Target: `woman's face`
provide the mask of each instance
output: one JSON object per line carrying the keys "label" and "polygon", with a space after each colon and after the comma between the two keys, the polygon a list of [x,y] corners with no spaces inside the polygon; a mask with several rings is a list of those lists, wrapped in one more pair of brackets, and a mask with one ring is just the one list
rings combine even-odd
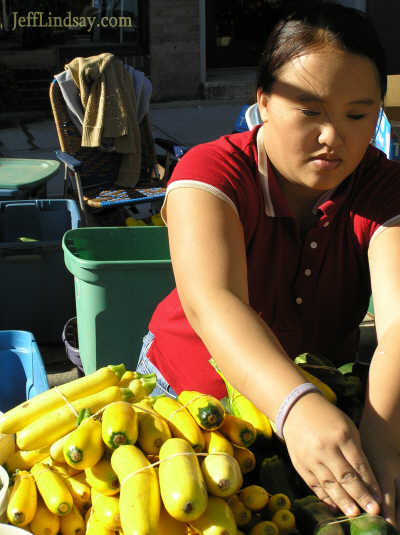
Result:
{"label": "woman's face", "polygon": [[342,51],[329,45],[309,51],[285,64],[276,74],[276,80],[270,93],[266,94],[259,90],[257,95],[260,112],[264,125],[264,144],[271,162],[282,178],[290,182],[318,191],[325,191],[335,187],[347,177],[359,164],[374,133],[380,104],[380,90],[378,74],[375,66],[371,60],[365,57]]}

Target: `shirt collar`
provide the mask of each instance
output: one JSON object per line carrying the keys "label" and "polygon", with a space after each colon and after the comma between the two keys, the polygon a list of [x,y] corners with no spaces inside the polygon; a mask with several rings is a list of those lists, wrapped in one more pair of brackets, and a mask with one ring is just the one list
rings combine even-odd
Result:
{"label": "shirt collar", "polygon": [[[263,126],[261,126],[257,133],[258,172],[258,179],[264,196],[265,212],[268,217],[292,217],[289,207],[277,180],[269,160],[264,146],[263,135]],[[349,183],[347,180],[334,188],[323,193],[317,200],[312,209],[312,214],[317,214],[318,210],[325,214],[333,217],[347,196],[350,188],[344,185]],[[340,189],[342,194],[336,195]]]}

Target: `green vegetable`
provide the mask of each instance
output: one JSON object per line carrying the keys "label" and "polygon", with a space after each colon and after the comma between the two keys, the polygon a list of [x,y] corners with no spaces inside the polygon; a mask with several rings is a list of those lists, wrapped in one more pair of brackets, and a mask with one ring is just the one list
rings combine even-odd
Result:
{"label": "green vegetable", "polygon": [[356,517],[348,519],[349,529],[350,535],[392,535],[397,533],[393,526],[387,522],[386,522],[384,518],[380,516],[371,515],[367,514],[363,514]]}
{"label": "green vegetable", "polygon": [[321,366],[327,366],[335,369],[334,363],[325,357],[307,352],[299,355],[293,360],[297,364],[307,364]]}
{"label": "green vegetable", "polygon": [[272,456],[264,458],[261,462],[259,473],[259,479],[261,486],[265,488],[270,494],[282,493],[287,495],[291,502],[293,502],[296,496],[296,494],[292,480],[290,471],[285,461],[279,456],[276,454]]}
{"label": "green vegetable", "polygon": [[347,374],[351,374],[353,371],[354,366],[355,368],[355,362],[348,362],[338,367],[338,369],[342,374],[346,375]]}

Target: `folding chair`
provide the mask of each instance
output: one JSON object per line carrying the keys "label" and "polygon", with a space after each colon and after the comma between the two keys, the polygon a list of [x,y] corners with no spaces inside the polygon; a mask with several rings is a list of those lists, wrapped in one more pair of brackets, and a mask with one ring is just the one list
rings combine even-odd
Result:
{"label": "folding chair", "polygon": [[[147,113],[139,125],[142,152],[141,163],[141,173],[137,185],[133,188],[123,188],[115,184],[118,175],[122,154],[116,152],[81,146],[81,134],[72,120],[57,80],[55,78],[50,85],[50,101],[61,150],[56,151],[56,156],[65,165],[64,182],[64,196],[76,197],[87,225],[90,220],[90,215],[101,215],[97,219],[107,226],[107,212],[112,208],[119,208],[123,206],[130,206],[136,218],[144,218],[158,212],[165,196],[165,183],[167,176],[163,167],[157,162],[149,118]],[[110,224],[115,225],[112,216]]]}

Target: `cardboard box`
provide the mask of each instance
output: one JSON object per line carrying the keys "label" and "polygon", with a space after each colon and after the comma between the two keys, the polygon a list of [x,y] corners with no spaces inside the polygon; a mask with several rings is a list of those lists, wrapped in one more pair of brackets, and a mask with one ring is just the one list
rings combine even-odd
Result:
{"label": "cardboard box", "polygon": [[394,125],[398,122],[400,126],[400,75],[389,75],[387,78],[388,83],[386,96],[384,103],[384,110],[388,118],[392,125]]}

